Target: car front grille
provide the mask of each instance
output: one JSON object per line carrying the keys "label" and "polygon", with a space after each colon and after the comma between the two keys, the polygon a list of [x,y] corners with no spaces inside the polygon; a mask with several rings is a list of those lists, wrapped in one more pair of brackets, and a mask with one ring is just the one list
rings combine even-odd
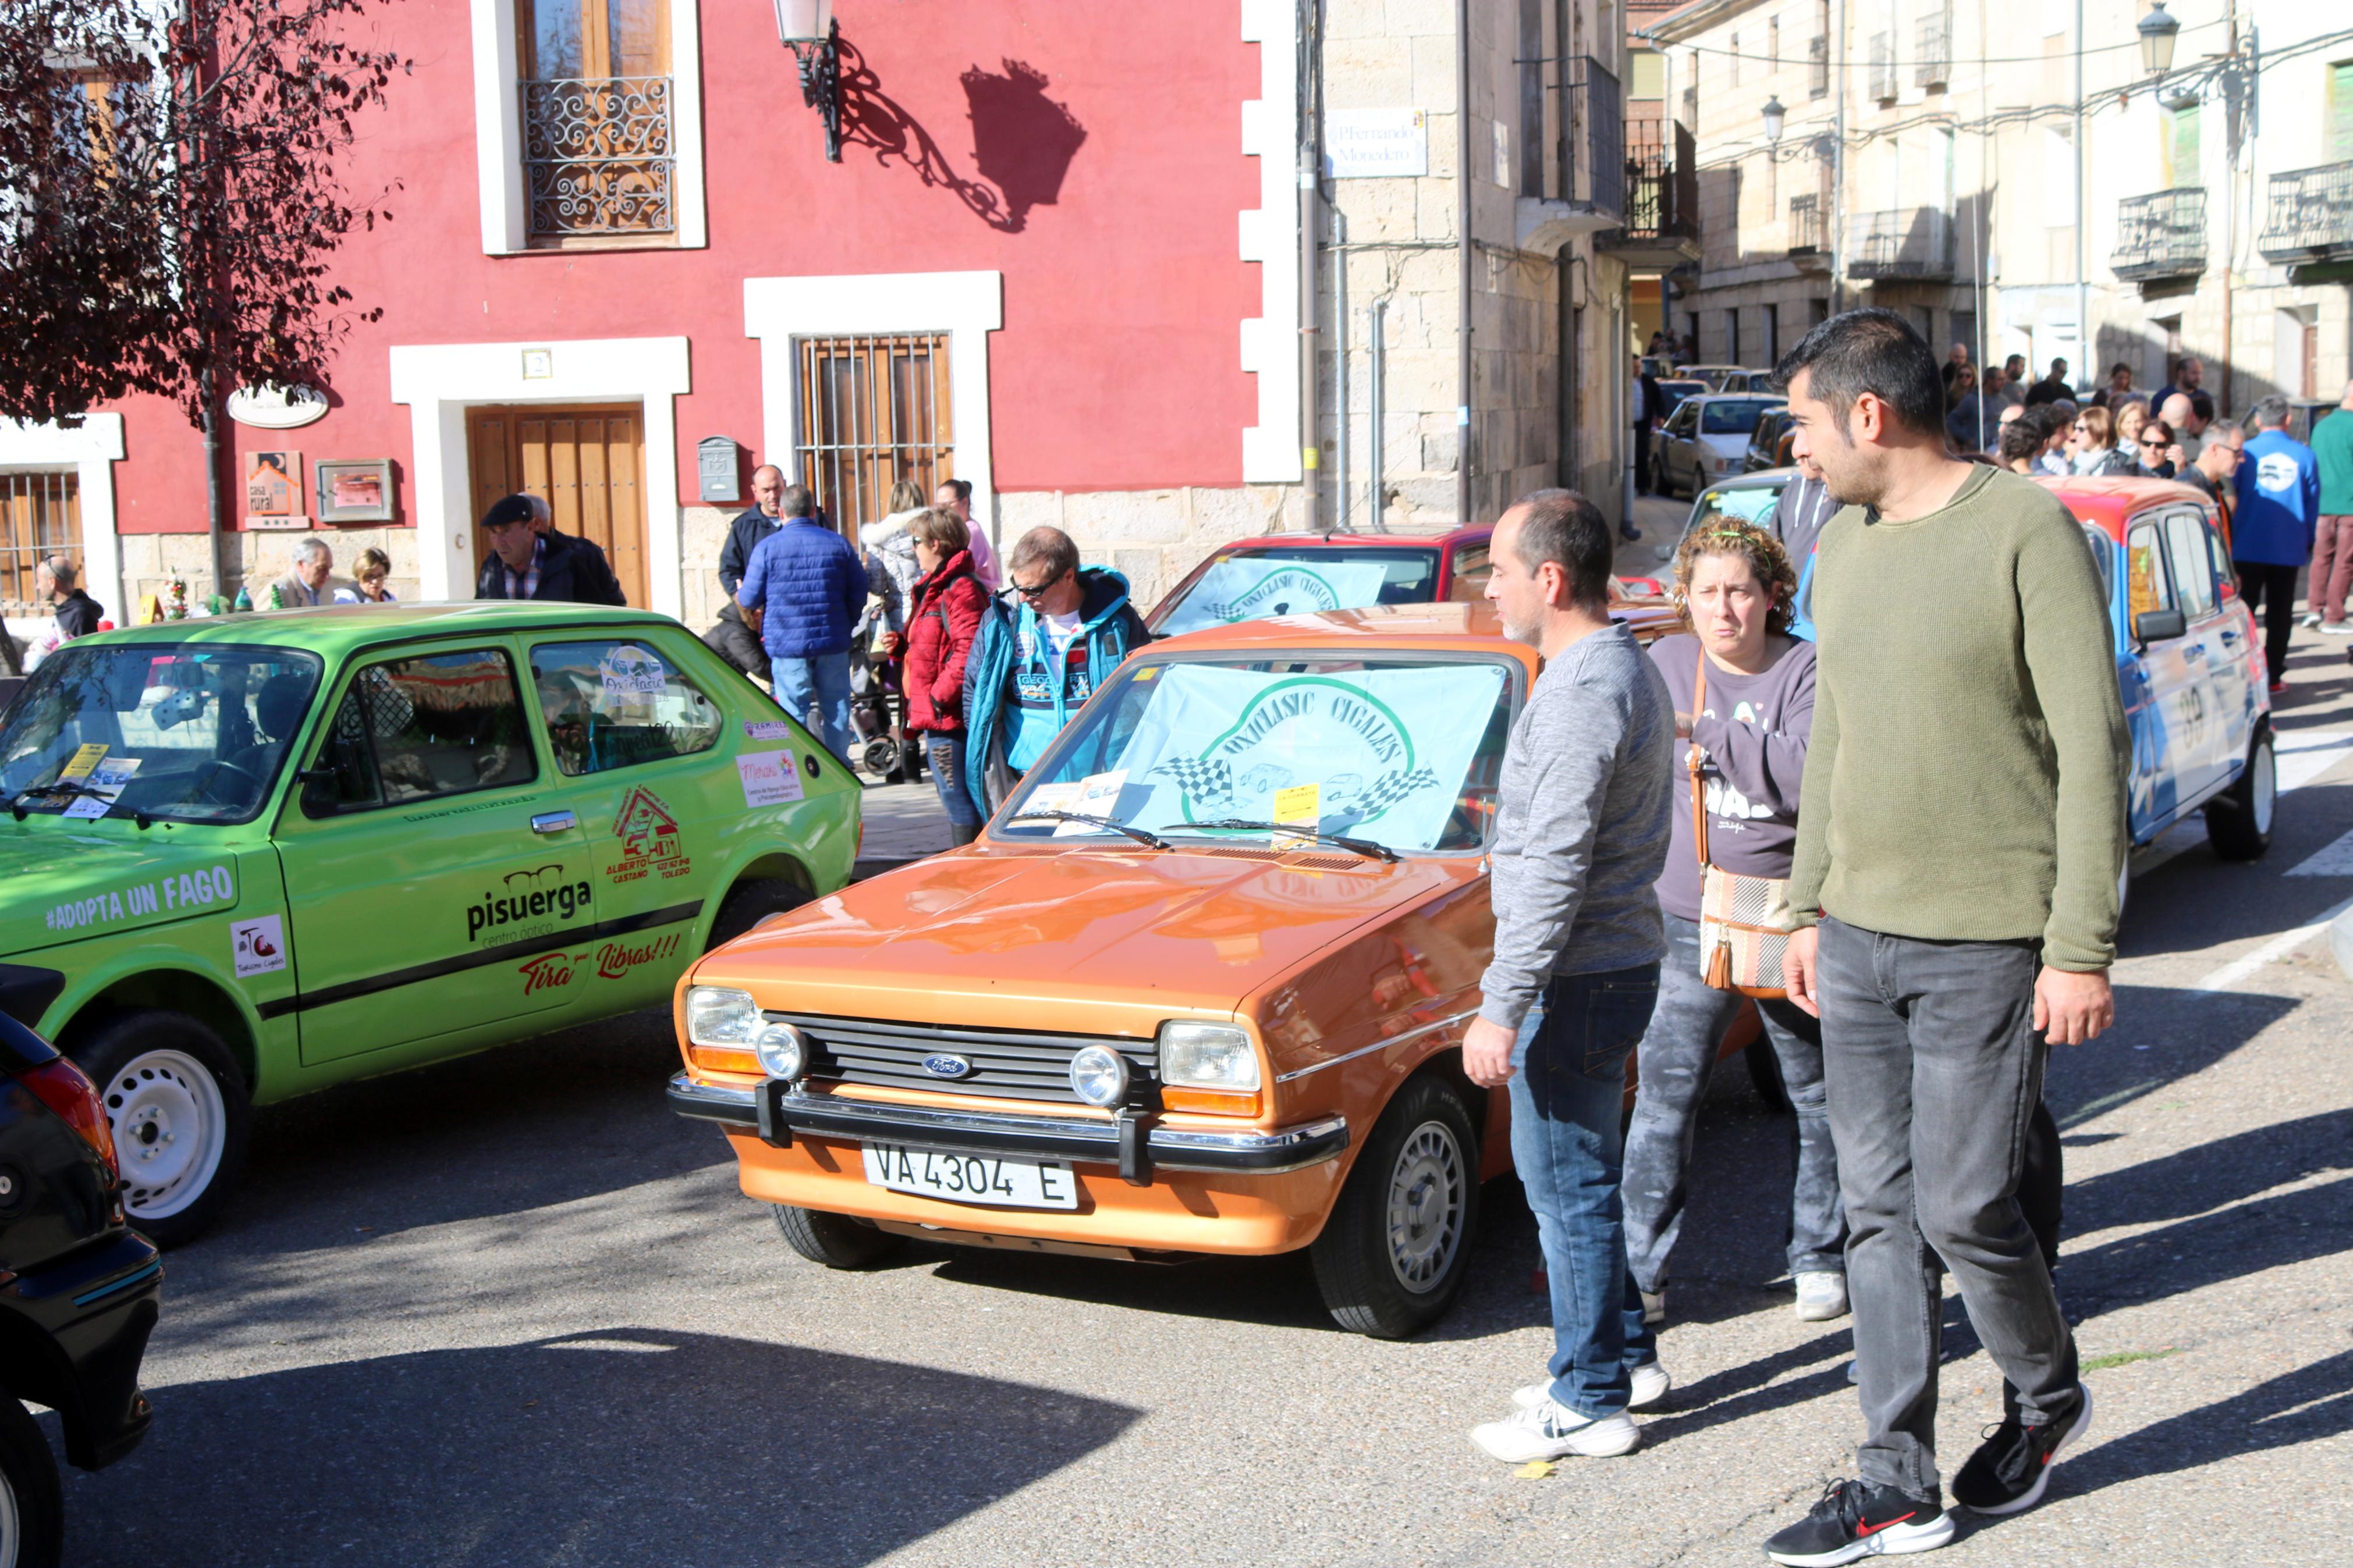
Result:
{"label": "car front grille", "polygon": [[[1131,1097],[1156,1081],[1156,1041],[1111,1037],[993,1029],[771,1012],[768,1020],[797,1026],[812,1047],[810,1077],[833,1081],[1068,1104],[1081,1104],[1067,1077],[1072,1056],[1090,1045],[1114,1050],[1128,1061],[1132,1080]],[[962,1077],[943,1077],[925,1068],[925,1059],[935,1056],[959,1058],[972,1068]]]}

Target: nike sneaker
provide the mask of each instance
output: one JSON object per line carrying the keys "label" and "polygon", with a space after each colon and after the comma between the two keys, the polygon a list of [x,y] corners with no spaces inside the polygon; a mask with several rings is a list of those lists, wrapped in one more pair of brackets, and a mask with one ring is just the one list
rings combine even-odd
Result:
{"label": "nike sneaker", "polygon": [[1984,1440],[1953,1481],[1955,1501],[1978,1514],[1997,1516],[2021,1512],[2042,1500],[2052,1468],[2063,1450],[2090,1428],[2093,1402],[2087,1386],[2079,1384],[2080,1401],[2068,1414],[2045,1422],[2027,1426],[2013,1413],[1986,1431]]}
{"label": "nike sneaker", "polygon": [[1805,1519],[1768,1537],[1765,1549],[1772,1562],[1801,1568],[1831,1568],[1872,1556],[1906,1554],[1936,1550],[1953,1540],[1956,1523],[1936,1500],[1920,1500],[1890,1487],[1873,1487],[1858,1479],[1832,1481]]}

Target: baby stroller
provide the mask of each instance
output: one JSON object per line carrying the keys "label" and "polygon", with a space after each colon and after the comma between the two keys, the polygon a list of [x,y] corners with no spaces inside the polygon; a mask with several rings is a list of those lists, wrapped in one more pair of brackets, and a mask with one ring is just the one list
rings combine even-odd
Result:
{"label": "baby stroller", "polygon": [[898,684],[899,662],[872,653],[874,633],[892,628],[885,596],[878,591],[854,630],[850,653],[850,710],[853,755],[870,776],[890,784],[918,782],[923,776],[922,748],[908,736],[904,727],[905,703]]}

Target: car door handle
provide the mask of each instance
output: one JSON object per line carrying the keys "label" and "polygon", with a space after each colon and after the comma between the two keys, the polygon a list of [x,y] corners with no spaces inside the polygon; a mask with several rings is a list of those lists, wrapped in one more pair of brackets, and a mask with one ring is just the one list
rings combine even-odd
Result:
{"label": "car door handle", "polygon": [[574,812],[568,809],[535,815],[530,819],[533,832],[544,835],[562,832],[576,827],[577,818]]}

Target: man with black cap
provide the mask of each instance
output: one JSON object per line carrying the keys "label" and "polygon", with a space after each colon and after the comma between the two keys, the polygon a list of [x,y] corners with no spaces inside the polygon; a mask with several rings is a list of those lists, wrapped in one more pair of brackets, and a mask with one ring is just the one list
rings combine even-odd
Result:
{"label": "man with black cap", "polygon": [[501,499],[484,514],[479,525],[491,552],[484,560],[477,588],[477,598],[571,602],[623,605],[627,601],[601,552],[567,534],[537,531],[536,509],[531,497],[516,493]]}

